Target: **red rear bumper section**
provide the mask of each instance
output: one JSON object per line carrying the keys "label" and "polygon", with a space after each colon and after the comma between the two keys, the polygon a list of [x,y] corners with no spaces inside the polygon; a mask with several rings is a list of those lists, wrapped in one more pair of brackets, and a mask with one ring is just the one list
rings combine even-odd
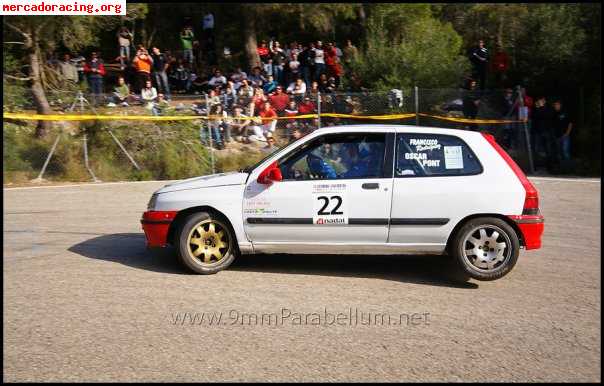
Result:
{"label": "red rear bumper section", "polygon": [[523,237],[526,250],[537,249],[541,248],[541,238],[544,228],[544,218],[540,215],[512,215],[508,217],[514,221],[518,225]]}
{"label": "red rear bumper section", "polygon": [[167,237],[170,224],[174,219],[176,217],[177,211],[148,211],[143,213],[143,216],[141,220],[142,228],[144,231],[147,241],[147,247],[164,247],[168,245]]}

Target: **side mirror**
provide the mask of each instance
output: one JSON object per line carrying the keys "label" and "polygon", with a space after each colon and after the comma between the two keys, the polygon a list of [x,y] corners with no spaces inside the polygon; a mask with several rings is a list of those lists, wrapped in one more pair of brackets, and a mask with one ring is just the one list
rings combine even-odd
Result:
{"label": "side mirror", "polygon": [[257,181],[260,184],[269,185],[273,182],[282,181],[283,177],[281,171],[275,161],[259,174]]}

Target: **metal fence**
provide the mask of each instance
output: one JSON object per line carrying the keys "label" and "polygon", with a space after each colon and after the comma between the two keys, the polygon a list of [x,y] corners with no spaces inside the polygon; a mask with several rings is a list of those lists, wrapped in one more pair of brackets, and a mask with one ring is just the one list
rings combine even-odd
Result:
{"label": "metal fence", "polygon": [[[164,179],[181,178],[237,168],[273,150],[266,138],[237,142],[238,138],[227,144],[224,130],[232,120],[234,106],[242,106],[245,115],[255,118],[251,125],[259,126],[264,122],[257,117],[263,98],[237,94],[223,94],[213,98],[206,94],[172,96],[168,102],[148,104],[136,96],[129,97],[126,105],[115,99],[113,94],[94,95],[76,91],[48,93],[48,99],[54,114],[65,115],[65,120],[52,121],[52,130],[40,139],[34,138],[36,120],[11,119],[4,127],[4,162],[5,182],[22,181],[41,178],[63,180],[99,180]],[[533,172],[535,166],[530,143],[530,123],[519,120],[518,111],[510,109],[502,90],[477,92],[459,89],[427,89],[416,88],[385,91],[309,93],[289,96],[294,105],[282,112],[273,129],[277,147],[321,127],[351,124],[400,124],[490,132],[527,173]],[[30,95],[12,95],[10,90],[3,95],[5,117],[7,112],[33,114],[35,110]],[[222,105],[228,116],[224,120],[213,116],[211,107],[216,104]],[[72,120],[71,115],[92,115],[98,119],[82,121]],[[173,120],[157,121],[162,116]],[[212,128],[222,122],[218,131]]]}

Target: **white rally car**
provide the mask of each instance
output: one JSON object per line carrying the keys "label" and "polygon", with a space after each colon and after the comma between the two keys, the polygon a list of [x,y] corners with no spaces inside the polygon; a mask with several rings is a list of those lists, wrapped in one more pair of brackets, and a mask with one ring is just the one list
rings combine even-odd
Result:
{"label": "white rally car", "polygon": [[448,254],[455,258],[467,275],[479,280],[494,280],[507,274],[516,263],[520,249],[540,249],[544,223],[539,211],[538,193],[518,166],[490,135],[476,132],[413,126],[383,125],[354,125],[319,129],[270,155],[255,165],[240,171],[193,178],[167,185],[153,194],[141,221],[149,247],[175,246],[183,263],[195,272],[207,274],[227,268],[238,254],[269,253],[344,254]]}

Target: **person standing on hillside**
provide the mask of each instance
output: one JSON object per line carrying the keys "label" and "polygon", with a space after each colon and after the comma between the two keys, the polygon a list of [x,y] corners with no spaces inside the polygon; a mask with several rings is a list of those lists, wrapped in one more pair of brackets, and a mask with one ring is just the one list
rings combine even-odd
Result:
{"label": "person standing on hillside", "polygon": [[479,81],[480,90],[484,90],[486,86],[486,77],[488,65],[489,58],[489,54],[483,40],[478,40],[478,46],[472,49],[470,55],[470,59],[473,65],[473,78]]}

